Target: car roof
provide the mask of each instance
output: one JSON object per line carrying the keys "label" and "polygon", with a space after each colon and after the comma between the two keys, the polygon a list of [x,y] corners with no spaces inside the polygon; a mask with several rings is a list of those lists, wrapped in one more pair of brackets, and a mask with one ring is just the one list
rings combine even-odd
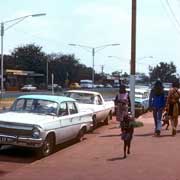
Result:
{"label": "car roof", "polygon": [[38,95],[23,95],[18,97],[17,99],[25,98],[26,99],[35,99],[46,100],[53,101],[59,103],[66,101],[76,101],[72,98],[67,97],[63,96],[59,96],[47,95],[42,95],[36,94]]}
{"label": "car roof", "polygon": [[[136,92],[142,93],[147,92],[149,92],[149,89],[142,89],[136,88],[135,91]],[[127,88],[127,91],[130,91],[130,88]]]}
{"label": "car roof", "polygon": [[70,92],[81,93],[88,94],[99,95],[101,93],[93,91],[79,90],[69,90],[65,92]]}

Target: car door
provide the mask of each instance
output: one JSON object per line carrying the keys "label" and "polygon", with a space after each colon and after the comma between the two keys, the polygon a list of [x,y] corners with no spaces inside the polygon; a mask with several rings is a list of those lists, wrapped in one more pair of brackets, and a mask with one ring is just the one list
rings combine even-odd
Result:
{"label": "car door", "polygon": [[60,105],[59,111],[58,113],[60,125],[60,127],[58,131],[58,136],[57,138],[58,142],[64,142],[72,138],[73,133],[72,132],[72,119],[71,115],[70,115],[68,110],[68,106],[67,102],[62,102]]}
{"label": "car door", "polygon": [[96,111],[96,117],[97,121],[101,121],[105,119],[105,113],[104,115],[105,109],[104,111],[105,108],[102,101],[101,97],[98,95],[97,94],[94,98],[94,102]]}
{"label": "car door", "polygon": [[68,103],[68,107],[69,115],[71,119],[70,122],[71,120],[71,132],[73,137],[76,137],[79,132],[81,124],[81,118],[78,112],[78,110],[76,106],[75,102],[68,102],[67,105]]}

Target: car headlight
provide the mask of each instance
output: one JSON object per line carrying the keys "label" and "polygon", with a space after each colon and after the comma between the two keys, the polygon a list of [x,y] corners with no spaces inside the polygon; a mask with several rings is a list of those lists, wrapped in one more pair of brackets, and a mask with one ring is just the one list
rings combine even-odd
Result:
{"label": "car headlight", "polygon": [[32,137],[35,138],[39,138],[40,136],[40,130],[36,127],[34,127],[32,131]]}

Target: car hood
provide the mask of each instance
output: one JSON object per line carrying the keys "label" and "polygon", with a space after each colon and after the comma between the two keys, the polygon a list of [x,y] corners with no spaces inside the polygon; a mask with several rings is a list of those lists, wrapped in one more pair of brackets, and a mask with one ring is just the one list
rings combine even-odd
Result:
{"label": "car hood", "polygon": [[4,112],[6,113],[1,113],[0,116],[0,121],[2,122],[6,122],[17,123],[31,125],[40,125],[40,126],[47,122],[48,122],[54,118],[53,116],[49,115],[36,114],[30,113],[11,112]]}

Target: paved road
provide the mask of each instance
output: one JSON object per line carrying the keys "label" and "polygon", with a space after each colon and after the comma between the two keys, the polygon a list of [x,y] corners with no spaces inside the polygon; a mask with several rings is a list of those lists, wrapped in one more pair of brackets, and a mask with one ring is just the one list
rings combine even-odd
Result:
{"label": "paved road", "polygon": [[179,168],[180,160],[180,128],[179,126],[177,136],[172,137],[170,131],[163,130],[161,137],[155,137],[153,134],[153,122],[151,113],[148,113],[139,118],[144,122],[144,127],[135,130],[132,146],[131,154],[127,159],[123,159],[123,144],[120,138],[120,131],[117,123],[114,119],[109,126],[104,126],[93,133],[87,135],[87,139],[80,143],[77,143],[59,151],[46,158],[24,165],[14,170],[13,172],[2,175],[0,179],[7,180],[15,180],[19,179],[32,180],[40,179],[47,180],[59,180],[57,179],[66,180],[119,180],[172,180],[180,180],[180,172]]}
{"label": "paved road", "polygon": [[[20,95],[31,94],[52,94],[52,92],[51,91],[43,90],[38,90],[36,91],[26,92],[18,91],[12,92],[14,91],[6,91],[3,95],[4,98],[15,97],[13,98],[20,96]],[[113,99],[117,93],[118,91],[118,89],[116,88],[98,88],[94,89],[81,89],[83,90],[87,90],[99,92],[103,94],[106,99]],[[65,90],[55,92],[54,94],[61,95],[64,93],[62,92],[66,90],[64,89]]]}

